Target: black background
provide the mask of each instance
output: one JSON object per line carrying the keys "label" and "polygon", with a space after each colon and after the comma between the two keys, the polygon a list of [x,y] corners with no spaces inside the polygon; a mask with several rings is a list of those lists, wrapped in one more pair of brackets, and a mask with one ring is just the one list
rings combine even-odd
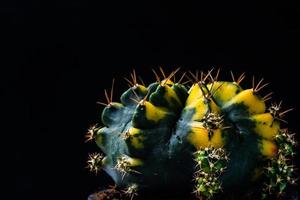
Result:
{"label": "black background", "polygon": [[283,101],[286,108],[294,107],[295,111],[288,115],[289,125],[293,131],[297,131],[299,100],[299,75],[297,71],[300,66],[299,55],[299,7],[296,7],[296,2],[288,1],[263,5],[247,1],[236,3],[208,1],[199,2],[191,1],[183,3],[150,1],[87,1],[79,0],[43,1],[31,1],[8,2],[1,10],[10,26],[12,40],[7,51],[12,53],[7,67],[13,76],[2,75],[10,89],[5,92],[13,96],[10,101],[21,114],[14,115],[15,124],[19,126],[15,143],[17,168],[16,173],[16,188],[18,197],[26,199],[86,199],[87,195],[110,181],[103,173],[97,177],[90,175],[84,167],[88,152],[97,150],[93,144],[84,144],[84,134],[89,126],[100,120],[101,106],[96,105],[96,101],[104,99],[103,88],[109,88],[113,77],[117,79],[115,100],[127,86],[122,77],[128,76],[133,67],[148,82],[155,79],[150,70],[160,65],[168,72],[180,65],[182,70],[209,69],[213,67],[222,69],[223,78],[229,78],[229,69],[238,74],[246,70],[248,77],[244,84],[250,86],[250,78],[253,74],[258,78],[264,77],[271,84],[266,91],[275,91],[275,99]]}

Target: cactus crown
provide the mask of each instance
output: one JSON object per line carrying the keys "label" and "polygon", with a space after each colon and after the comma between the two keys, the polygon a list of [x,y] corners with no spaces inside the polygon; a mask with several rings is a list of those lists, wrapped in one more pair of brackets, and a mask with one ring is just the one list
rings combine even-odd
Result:
{"label": "cactus crown", "polygon": [[[244,73],[236,79],[231,71],[232,82],[224,81],[218,81],[219,71],[213,76],[213,69],[205,73],[184,73],[176,83],[175,76],[179,69],[168,75],[160,68],[163,79],[154,71],[156,82],[152,83],[146,87],[142,80],[138,81],[135,71],[131,74],[131,80],[125,78],[129,85],[129,89],[122,94],[120,98],[121,103],[113,102],[113,81],[110,95],[105,89],[106,103],[98,102],[105,106],[101,116],[103,127],[95,126],[91,127],[86,136],[87,141],[95,140],[105,156],[97,154],[89,154],[88,168],[97,173],[100,168],[107,172],[115,182],[117,187],[122,188],[125,194],[132,199],[141,191],[149,191],[158,189],[169,190],[183,190],[187,188],[195,193],[196,197],[211,199],[223,192],[246,191],[258,180],[263,180],[262,198],[272,195],[282,195],[289,184],[295,184],[294,167],[290,162],[294,155],[295,141],[292,134],[280,127],[280,122],[285,121],[281,118],[292,109],[281,112],[282,103],[272,104],[268,109],[265,102],[271,99],[272,92],[262,97],[258,93],[269,84],[262,79],[256,83],[255,78],[252,79],[252,88],[243,90],[240,84],[245,78]],[[186,77],[192,86],[187,86],[182,82]]]}

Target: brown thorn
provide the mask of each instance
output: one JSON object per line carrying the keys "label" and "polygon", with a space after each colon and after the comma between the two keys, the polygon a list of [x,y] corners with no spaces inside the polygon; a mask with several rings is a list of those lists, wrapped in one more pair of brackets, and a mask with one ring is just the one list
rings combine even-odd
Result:
{"label": "brown thorn", "polygon": [[133,87],[134,85],[130,80],[125,77],[124,76],[124,80],[129,83],[130,87]]}
{"label": "brown thorn", "polygon": [[243,72],[239,77],[236,83],[239,84],[244,80],[245,76],[245,72]]}
{"label": "brown thorn", "polygon": [[217,81],[219,76],[220,70],[220,68],[218,68],[217,72],[214,78],[215,81]]}
{"label": "brown thorn", "polygon": [[188,83],[189,82],[193,82],[190,80],[188,80],[182,83],[182,85],[184,85]]}
{"label": "brown thorn", "polygon": [[263,99],[265,102],[273,98],[271,97],[267,97],[269,98]]}
{"label": "brown thorn", "polygon": [[214,79],[211,73],[210,72],[209,76],[211,80],[211,82],[215,83],[214,82]]}
{"label": "brown thorn", "polygon": [[133,80],[136,86],[137,82],[136,73],[134,69],[133,70]]}
{"label": "brown thorn", "polygon": [[176,73],[180,70],[180,67],[179,67],[173,72],[174,82],[175,84],[176,82],[176,78],[175,77]]}
{"label": "brown thorn", "polygon": [[165,78],[165,84],[167,84],[168,80],[170,80],[174,75],[175,77],[175,75],[179,70],[181,68],[178,68],[170,74],[167,78],[166,80]]}
{"label": "brown thorn", "polygon": [[186,76],[189,81],[193,83],[193,78],[192,78],[186,74],[185,76]]}
{"label": "brown thorn", "polygon": [[230,70],[231,77],[233,82],[236,82],[235,79],[233,72]]}
{"label": "brown thorn", "polygon": [[105,95],[106,101],[107,99],[107,104],[110,104],[111,103],[108,96],[106,89],[104,89]]}
{"label": "brown thorn", "polygon": [[104,106],[108,106],[108,104],[98,101],[96,103]]}
{"label": "brown thorn", "polygon": [[[202,93],[204,98],[207,99],[209,98],[207,97],[205,92],[202,87],[203,83],[202,85],[202,81],[199,83],[198,81],[198,85]],[[208,93],[210,92],[209,90]]]}
{"label": "brown thorn", "polygon": [[285,114],[295,109],[293,108],[289,108],[291,109],[288,109],[280,113],[279,112],[279,117],[281,117]]}
{"label": "brown thorn", "polygon": [[228,129],[232,128],[232,126],[225,126],[221,128],[223,129],[221,130]]}
{"label": "brown thorn", "polygon": [[146,95],[145,96],[139,103],[139,104],[143,104],[146,100],[150,94],[150,90],[148,90]]}
{"label": "brown thorn", "polygon": [[144,87],[145,86],[146,86],[143,80],[139,75],[138,78]]}
{"label": "brown thorn", "polygon": [[281,100],[278,105],[279,109],[281,107],[282,101],[283,100]]}
{"label": "brown thorn", "polygon": [[166,76],[162,68],[163,67],[159,67],[159,69],[162,74],[164,78],[165,80],[166,78]]}
{"label": "brown thorn", "polygon": [[130,74],[132,80],[133,86],[136,85],[136,81],[134,75],[134,71],[133,69],[133,73]]}
{"label": "brown thorn", "polygon": [[203,82],[205,82],[208,77],[209,77],[211,73],[214,69],[210,69],[212,70],[209,70],[206,76],[204,77]]}
{"label": "brown thorn", "polygon": [[274,118],[287,124],[289,123],[287,121],[277,117],[274,117]]}
{"label": "brown thorn", "polygon": [[115,80],[113,77],[112,84],[110,95],[110,102],[114,101],[113,100],[113,98],[114,86]]}
{"label": "brown thorn", "polygon": [[203,77],[204,75],[203,71],[201,71],[200,76],[200,81],[202,82],[203,81]]}
{"label": "brown thorn", "polygon": [[262,89],[268,85],[270,84],[268,83],[265,84],[260,87],[255,89],[255,92],[258,92]]}
{"label": "brown thorn", "polygon": [[266,99],[270,98],[270,96],[274,93],[272,92],[269,93],[263,97],[263,100],[266,101]]}
{"label": "brown thorn", "polygon": [[178,83],[179,85],[181,81],[182,81],[186,74],[186,72],[185,71],[179,80]]}
{"label": "brown thorn", "polygon": [[159,84],[160,83],[160,79],[158,75],[154,69],[152,69],[152,70],[155,75],[156,80]]}
{"label": "brown thorn", "polygon": [[196,75],[191,72],[192,71],[188,71],[196,83],[198,82],[198,77],[196,76],[198,74],[196,70]]}
{"label": "brown thorn", "polygon": [[255,76],[253,76],[252,79],[252,90],[255,91],[255,88],[254,90],[255,86]]}
{"label": "brown thorn", "polygon": [[259,90],[257,90],[262,82],[263,82],[264,78],[262,78],[258,83],[255,88],[254,90],[257,91]]}

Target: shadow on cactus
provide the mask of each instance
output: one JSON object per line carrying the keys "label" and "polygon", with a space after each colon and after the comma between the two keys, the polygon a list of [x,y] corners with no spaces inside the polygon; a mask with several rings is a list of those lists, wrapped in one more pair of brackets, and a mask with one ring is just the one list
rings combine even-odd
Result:
{"label": "shadow on cactus", "polygon": [[203,199],[213,199],[221,196],[231,198],[231,194],[238,195],[249,194],[256,187],[261,199],[272,197],[282,197],[290,184],[296,184],[295,169],[292,163],[295,154],[294,149],[296,143],[292,134],[281,126],[285,121],[281,118],[292,109],[281,111],[282,104],[272,104],[268,109],[265,102],[270,100],[272,92],[263,97],[258,93],[268,85],[261,80],[256,82],[253,76],[251,89],[242,89],[240,84],[245,77],[244,73],[236,79],[231,72],[232,81],[218,81],[219,69],[214,75],[212,69],[206,73],[184,73],[177,82],[174,77],[178,69],[167,76],[164,71],[160,68],[161,77],[153,70],[156,78],[155,82],[147,86],[141,80],[139,84],[134,70],[131,76],[131,80],[125,79],[131,87],[120,96],[120,103],[113,102],[113,85],[110,94],[105,90],[107,103],[98,102],[105,106],[102,115],[102,125],[95,125],[86,133],[87,141],[95,141],[102,151],[89,155],[88,168],[96,173],[101,169],[110,175],[119,191],[124,195],[123,199],[135,199],[140,193],[155,191],[190,193],[196,198]]}

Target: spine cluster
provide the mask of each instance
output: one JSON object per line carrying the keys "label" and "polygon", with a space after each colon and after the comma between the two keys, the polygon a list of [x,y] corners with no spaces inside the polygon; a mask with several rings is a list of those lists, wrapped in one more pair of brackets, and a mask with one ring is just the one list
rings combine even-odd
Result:
{"label": "spine cluster", "polygon": [[295,177],[295,167],[292,162],[292,158],[296,155],[294,149],[296,142],[294,138],[294,134],[289,133],[287,129],[283,129],[274,137],[278,145],[278,154],[276,158],[270,160],[267,167],[265,169],[265,174],[267,181],[264,188],[263,187],[262,199],[266,198],[270,195],[276,195],[279,197],[283,195],[288,185],[295,185],[297,180]]}
{"label": "spine cluster", "polygon": [[218,148],[209,147],[199,150],[194,153],[195,157],[196,165],[197,169],[195,173],[196,188],[195,189],[196,196],[201,199],[203,197],[210,199],[216,194],[222,190],[221,183],[218,178],[224,173],[228,160],[228,156],[223,148]]}

